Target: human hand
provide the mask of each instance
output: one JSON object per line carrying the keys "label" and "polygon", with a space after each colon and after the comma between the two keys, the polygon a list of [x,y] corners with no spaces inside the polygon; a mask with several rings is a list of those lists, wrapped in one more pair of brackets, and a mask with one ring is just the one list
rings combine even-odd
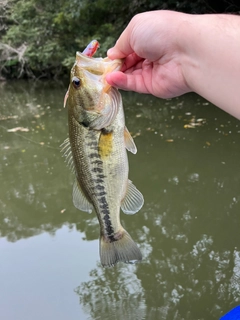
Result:
{"label": "human hand", "polygon": [[124,58],[124,63],[121,71],[114,72],[107,75],[106,79],[109,84],[124,90],[130,90],[142,93],[148,93],[161,98],[171,98],[185,93],[191,91],[186,82],[182,62],[184,55],[184,49],[181,42],[182,31],[181,27],[188,18],[189,15],[171,11],[153,11],[140,14],[133,17],[126,29],[122,33],[114,47],[108,50],[108,57],[111,59]]}
{"label": "human hand", "polygon": [[124,58],[124,64],[121,71],[107,74],[106,79],[108,83],[121,89],[147,93],[163,98],[175,97],[191,91],[198,94],[234,116],[240,119],[240,109],[239,105],[240,97],[239,85],[240,81],[240,61],[239,57],[240,47],[240,17],[236,15],[215,14],[193,15],[170,11],[153,11],[136,15],[125,29],[113,48],[108,51],[109,59]]}

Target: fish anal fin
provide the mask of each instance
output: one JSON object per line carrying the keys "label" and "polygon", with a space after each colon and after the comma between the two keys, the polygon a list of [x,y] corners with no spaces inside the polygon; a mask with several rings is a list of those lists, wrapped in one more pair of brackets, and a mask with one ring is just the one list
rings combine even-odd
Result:
{"label": "fish anal fin", "polygon": [[133,181],[128,180],[128,184],[126,193],[121,203],[121,208],[124,213],[129,214],[133,214],[139,211],[142,207],[144,203],[144,199],[142,194],[141,193],[135,186],[132,182]]}
{"label": "fish anal fin", "polygon": [[136,244],[126,230],[122,229],[120,237],[115,241],[111,241],[103,235],[101,235],[100,240],[100,255],[101,263],[103,267],[109,267],[114,266],[117,262],[134,263],[142,260],[142,255],[140,250]]}
{"label": "fish anal fin", "polygon": [[124,137],[125,145],[126,149],[134,154],[138,153],[137,152],[137,149],[133,139],[127,128],[125,126],[124,133]]}
{"label": "fish anal fin", "polygon": [[73,186],[73,203],[76,208],[82,211],[84,211],[90,213],[91,213],[93,209],[93,205],[88,201],[86,197],[82,191],[80,186],[77,180],[78,179],[76,179]]}

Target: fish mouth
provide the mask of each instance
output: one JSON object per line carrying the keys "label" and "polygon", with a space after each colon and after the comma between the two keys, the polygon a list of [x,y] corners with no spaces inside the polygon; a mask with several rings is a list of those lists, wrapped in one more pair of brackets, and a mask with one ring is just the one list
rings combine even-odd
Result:
{"label": "fish mouth", "polygon": [[105,58],[98,57],[100,58],[89,57],[85,55],[78,51],[76,53],[76,59],[75,64],[80,67],[85,69],[90,72],[97,75],[106,75],[106,74],[111,72],[120,70],[123,64],[123,60],[122,59],[118,59],[112,60],[107,57]]}

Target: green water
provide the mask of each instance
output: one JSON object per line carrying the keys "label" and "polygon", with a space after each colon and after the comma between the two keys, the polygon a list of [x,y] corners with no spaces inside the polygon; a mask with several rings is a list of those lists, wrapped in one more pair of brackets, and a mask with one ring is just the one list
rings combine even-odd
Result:
{"label": "green water", "polygon": [[138,151],[136,155],[129,154],[130,178],[144,195],[145,203],[141,211],[134,216],[121,215],[122,223],[140,247],[144,257],[142,263],[135,265],[118,264],[115,268],[102,269],[99,260],[98,246],[99,228],[95,215],[78,211],[72,204],[72,189],[73,175],[66,166],[58,148],[67,135],[67,112],[62,106],[67,84],[36,82],[0,83],[0,182],[0,318],[6,320],[98,319],[201,320],[216,319],[240,303],[240,142],[240,122],[193,94],[170,100],[164,100],[132,93],[123,93],[127,127],[135,138]]}

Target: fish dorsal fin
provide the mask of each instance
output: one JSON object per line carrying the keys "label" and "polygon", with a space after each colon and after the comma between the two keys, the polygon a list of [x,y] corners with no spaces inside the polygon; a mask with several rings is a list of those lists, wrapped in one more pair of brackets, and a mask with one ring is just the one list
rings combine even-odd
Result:
{"label": "fish dorsal fin", "polygon": [[[103,109],[98,117],[90,123],[90,127],[91,129],[100,130],[107,127],[112,124],[115,119],[119,109],[119,105],[122,103],[121,96],[117,89],[113,87],[109,93],[111,100],[110,104],[106,105]],[[104,95],[105,95],[109,94],[103,91],[102,93],[102,97],[100,97],[99,102],[100,104],[103,98],[104,100]]]}
{"label": "fish dorsal fin", "polygon": [[144,203],[144,199],[142,194],[141,193],[135,186],[132,182],[133,181],[128,180],[128,185],[126,193],[124,198],[121,203],[121,208],[124,213],[129,214],[133,214],[139,211],[142,207]]}
{"label": "fish dorsal fin", "polygon": [[65,161],[67,164],[67,165],[73,173],[75,172],[74,167],[73,157],[72,154],[70,142],[68,137],[67,139],[65,139],[63,143],[59,146],[62,148],[61,151],[63,153],[63,157],[65,157]]}
{"label": "fish dorsal fin", "polygon": [[92,212],[93,208],[92,204],[88,201],[85,195],[84,195],[78,182],[77,179],[76,179],[73,186],[73,203],[76,208],[82,211],[90,213]]}
{"label": "fish dorsal fin", "polygon": [[128,151],[134,153],[132,154],[136,154],[137,153],[137,149],[133,139],[131,135],[126,127],[126,125],[124,131],[124,136],[125,146]]}

